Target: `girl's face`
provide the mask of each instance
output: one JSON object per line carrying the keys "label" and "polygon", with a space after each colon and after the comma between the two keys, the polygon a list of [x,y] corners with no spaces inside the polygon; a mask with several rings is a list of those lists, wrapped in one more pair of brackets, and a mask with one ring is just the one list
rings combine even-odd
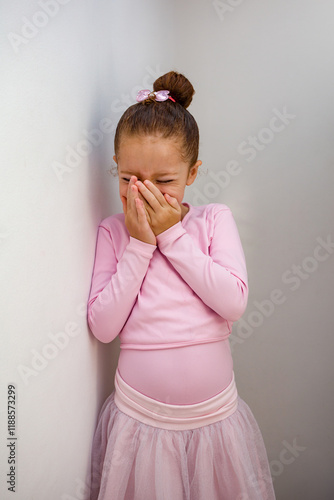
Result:
{"label": "girl's face", "polygon": [[[167,193],[171,196],[176,198],[181,207],[183,216],[187,211],[186,207],[182,205],[184,194],[185,186],[193,183],[196,177],[198,168],[202,162],[199,160],[190,170],[188,175],[189,165],[182,160],[175,142],[175,138],[162,138],[158,136],[148,135],[141,136],[126,136],[121,139],[118,157],[113,156],[114,161],[117,163],[117,167],[119,180],[119,192],[120,196],[127,197],[128,184],[131,176],[133,175],[142,182],[147,179],[157,186],[162,194]],[[140,192],[138,192],[140,198],[144,199]]]}

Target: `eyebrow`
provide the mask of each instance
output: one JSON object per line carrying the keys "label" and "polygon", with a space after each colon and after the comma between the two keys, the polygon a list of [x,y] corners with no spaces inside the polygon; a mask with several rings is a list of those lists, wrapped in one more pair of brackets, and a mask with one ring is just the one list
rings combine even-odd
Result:
{"label": "eyebrow", "polygon": [[[176,172],[167,172],[165,173],[160,173],[156,174],[156,177],[161,176],[175,176],[179,174]],[[136,175],[138,177],[137,173],[125,171],[121,171],[120,174]]]}

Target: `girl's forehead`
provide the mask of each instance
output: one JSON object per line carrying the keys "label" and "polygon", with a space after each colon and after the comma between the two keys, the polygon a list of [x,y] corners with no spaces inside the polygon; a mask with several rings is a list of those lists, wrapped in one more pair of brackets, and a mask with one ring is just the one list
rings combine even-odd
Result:
{"label": "girl's forehead", "polygon": [[179,140],[175,137],[163,137],[159,135],[127,135],[122,137],[120,143],[120,149],[129,149],[139,147],[146,148],[150,147],[151,148],[155,147],[160,149],[163,148],[168,148],[177,149],[179,145]]}
{"label": "girl's forehead", "polygon": [[130,163],[125,161],[124,163],[120,163],[119,168],[119,174],[135,175],[138,177],[149,175],[162,177],[165,176],[178,176],[180,173],[180,169],[179,165],[173,164],[164,163],[158,164],[159,163],[147,165],[147,163],[138,162]]}
{"label": "girl's forehead", "polygon": [[182,163],[179,146],[177,142],[171,138],[164,138],[153,136],[133,136],[124,138],[121,142],[117,156],[120,163],[138,163],[150,161],[150,163],[161,162],[162,160],[164,164],[173,164],[181,162]]}

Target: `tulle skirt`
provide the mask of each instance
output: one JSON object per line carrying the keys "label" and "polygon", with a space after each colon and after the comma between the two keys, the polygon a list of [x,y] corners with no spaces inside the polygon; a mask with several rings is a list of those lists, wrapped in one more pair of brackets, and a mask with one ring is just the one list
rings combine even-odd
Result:
{"label": "tulle skirt", "polygon": [[91,500],[275,500],[275,496],[266,449],[260,429],[250,408],[237,393],[233,374],[232,382],[224,391],[206,401],[193,405],[169,405],[147,397],[128,385],[121,377],[117,368],[115,378],[115,389],[106,400],[101,408],[93,440],[91,462]]}

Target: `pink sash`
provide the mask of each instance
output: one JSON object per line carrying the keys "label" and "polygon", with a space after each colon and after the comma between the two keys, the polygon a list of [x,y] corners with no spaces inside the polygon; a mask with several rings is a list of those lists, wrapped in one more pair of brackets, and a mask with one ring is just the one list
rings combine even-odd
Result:
{"label": "pink sash", "polygon": [[141,393],[126,383],[121,376],[117,367],[114,380],[115,388],[114,402],[121,411],[131,417],[141,422],[155,427],[172,430],[184,430],[193,429],[208,425],[222,420],[230,416],[236,411],[238,403],[238,395],[235,380],[234,372],[232,372],[232,379],[229,385],[221,392],[211,398],[195,404],[179,405],[174,405],[161,402],[151,398]]}

